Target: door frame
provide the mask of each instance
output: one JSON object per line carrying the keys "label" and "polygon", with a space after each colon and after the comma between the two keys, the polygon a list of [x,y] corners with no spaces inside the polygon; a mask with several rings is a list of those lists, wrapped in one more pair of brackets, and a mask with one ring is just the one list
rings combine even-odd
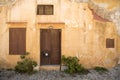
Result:
{"label": "door frame", "polygon": [[[41,48],[40,43],[40,39],[39,41],[40,37],[40,29],[49,29],[51,25],[53,29],[61,29],[61,56],[62,56],[64,51],[63,50],[63,41],[64,37],[63,33],[66,26],[64,22],[49,22],[51,23],[47,22],[48,23],[44,22],[40,23],[42,22],[38,22],[36,26],[37,32],[37,36],[36,34],[37,38],[37,41],[38,45],[37,43],[38,50],[37,48],[37,53],[39,53],[39,56],[37,57],[38,59],[38,61],[37,61],[39,65],[40,66],[41,66],[40,63],[40,52],[41,54],[40,46]],[[60,71],[61,69],[61,62],[60,65],[59,64],[60,67]]]}

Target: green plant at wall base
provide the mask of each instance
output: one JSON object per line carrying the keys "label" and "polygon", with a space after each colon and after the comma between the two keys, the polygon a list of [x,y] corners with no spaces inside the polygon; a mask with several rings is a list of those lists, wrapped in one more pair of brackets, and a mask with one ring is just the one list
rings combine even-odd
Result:
{"label": "green plant at wall base", "polygon": [[105,69],[107,68],[97,66],[97,67],[94,68],[94,70],[96,70],[98,72],[103,72],[103,73],[108,71],[108,69]]}
{"label": "green plant at wall base", "polygon": [[63,54],[62,59],[62,63],[67,66],[67,69],[65,69],[65,72],[72,74],[73,73],[80,73],[85,71],[84,66],[83,68],[81,64],[79,64],[79,59],[76,57],[69,57],[71,56],[67,57],[66,58]]}
{"label": "green plant at wall base", "polygon": [[28,57],[27,58],[28,53],[24,54],[26,55],[22,55],[20,56],[21,60],[22,61],[18,61],[16,66],[15,67],[15,71],[21,73],[25,73],[32,74],[34,71],[34,67],[38,66],[37,65],[37,62]]}

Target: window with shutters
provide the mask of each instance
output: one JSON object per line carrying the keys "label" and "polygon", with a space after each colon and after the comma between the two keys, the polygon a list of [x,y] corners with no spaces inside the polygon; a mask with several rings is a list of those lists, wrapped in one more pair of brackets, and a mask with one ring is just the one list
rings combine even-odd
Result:
{"label": "window with shutters", "polygon": [[114,39],[111,39],[107,38],[106,41],[106,48],[114,48]]}
{"label": "window with shutters", "polygon": [[26,29],[24,28],[9,28],[9,54],[24,54],[26,51]]}
{"label": "window with shutters", "polygon": [[53,5],[37,5],[37,15],[53,15]]}

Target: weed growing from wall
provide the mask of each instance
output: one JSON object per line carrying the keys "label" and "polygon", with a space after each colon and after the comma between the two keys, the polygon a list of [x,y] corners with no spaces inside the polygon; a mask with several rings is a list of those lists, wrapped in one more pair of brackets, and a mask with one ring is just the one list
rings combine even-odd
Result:
{"label": "weed growing from wall", "polygon": [[108,68],[107,70],[106,68],[97,66],[98,67],[96,67],[93,69],[100,73],[103,73],[108,72]]}

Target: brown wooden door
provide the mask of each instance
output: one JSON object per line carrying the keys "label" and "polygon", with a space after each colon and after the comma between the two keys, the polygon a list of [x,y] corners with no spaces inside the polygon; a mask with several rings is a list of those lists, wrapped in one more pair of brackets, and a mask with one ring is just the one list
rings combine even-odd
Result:
{"label": "brown wooden door", "polygon": [[40,38],[41,50],[41,54],[40,58],[41,56],[41,62],[40,60],[41,64],[42,65],[53,65],[60,64],[61,56],[61,30],[59,29],[41,29],[40,32]]}

